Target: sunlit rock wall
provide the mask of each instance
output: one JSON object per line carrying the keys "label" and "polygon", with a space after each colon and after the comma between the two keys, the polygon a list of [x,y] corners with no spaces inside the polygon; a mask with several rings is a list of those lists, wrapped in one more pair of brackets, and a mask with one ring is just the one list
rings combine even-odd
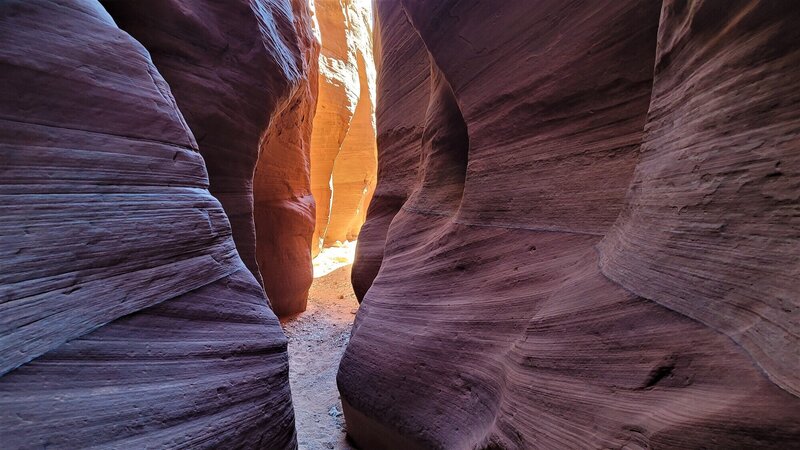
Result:
{"label": "sunlit rock wall", "polygon": [[[261,288],[236,251],[230,222],[219,201],[209,193],[209,178],[195,138],[146,48],[122,30],[96,0],[19,0],[0,3],[0,263],[0,448],[178,448],[291,448],[296,446],[285,338]],[[173,2],[127,2],[118,6],[150,8],[145,16],[165,26],[191,27],[193,16]],[[184,65],[200,53],[205,38],[185,33]],[[224,128],[225,111],[244,106],[216,98],[206,108],[217,111],[217,126]],[[197,95],[205,96],[209,69],[194,66]],[[215,19],[234,12],[229,1],[224,11],[204,17],[202,30],[214,31]],[[231,166],[241,169],[236,141],[229,145]],[[248,7],[236,22],[242,27],[257,21]],[[152,37],[158,45],[172,41],[165,34]],[[160,14],[182,12],[168,20]],[[223,156],[209,152],[210,161]]]}
{"label": "sunlit rock wall", "polygon": [[151,53],[155,63],[172,88],[178,104],[195,136],[208,168],[212,192],[221,202],[231,220],[236,246],[247,266],[263,285],[275,311],[280,315],[304,310],[308,289],[312,280],[309,246],[313,227],[314,205],[310,190],[309,143],[310,127],[315,105],[318,43],[313,35],[310,10],[306,2],[299,0],[238,0],[230,2],[208,2],[192,0],[146,0],[134,2],[107,2],[107,7],[120,26],[142,42]]}
{"label": "sunlit rock wall", "polygon": [[313,278],[310,247],[314,225],[314,212],[315,204],[310,185],[310,139],[317,92],[317,58],[319,47],[310,27],[309,15],[303,14],[303,32],[300,36],[304,53],[298,63],[302,71],[297,74],[301,78],[279,113],[275,116],[262,144],[261,156],[257,165],[254,180],[258,264],[265,281],[265,289],[272,302],[273,310],[280,316],[295,314],[305,310],[310,286]]}
{"label": "sunlit rock wall", "polygon": [[375,133],[375,68],[373,55],[371,2],[367,0],[316,0],[315,5],[321,43],[319,82],[319,101],[314,121],[311,146],[312,188],[317,205],[315,227],[312,250],[315,255],[325,245],[356,238],[365,219],[367,207],[375,187],[377,167]]}
{"label": "sunlit rock wall", "polygon": [[540,2],[516,1],[377,1],[380,56],[378,109],[379,183],[360,240],[352,281],[363,299],[338,377],[349,433],[363,448],[788,448],[800,441],[800,401],[797,397],[800,251],[798,247],[800,99],[798,7],[789,2],[671,1]]}

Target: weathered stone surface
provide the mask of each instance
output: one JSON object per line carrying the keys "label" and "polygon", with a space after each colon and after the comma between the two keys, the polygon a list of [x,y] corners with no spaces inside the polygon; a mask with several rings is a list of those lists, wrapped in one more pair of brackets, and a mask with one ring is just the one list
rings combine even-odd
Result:
{"label": "weathered stone surface", "polygon": [[430,91],[429,82],[430,70],[426,50],[408,21],[402,9],[387,2],[375,2],[375,50],[379,55],[378,59],[377,90],[381,100],[376,106],[378,161],[377,185],[368,209],[367,220],[361,228],[352,271],[352,283],[355,294],[361,300],[377,274],[382,262],[387,231],[392,220],[413,190],[416,175],[418,171],[424,122]]}
{"label": "weathered stone surface", "polygon": [[144,47],[119,28],[100,4],[92,0],[53,1],[28,0],[0,2],[0,280],[0,431],[3,448],[170,447],[291,447],[296,446],[288,380],[286,341],[258,283],[237,254],[227,216],[219,202],[208,192],[208,177],[196,143],[166,84]]}
{"label": "weathered stone surface", "polygon": [[314,206],[309,184],[309,136],[315,102],[317,43],[312,31],[311,16],[306,2],[295,0],[239,0],[228,2],[207,2],[191,0],[145,0],[134,2],[107,2],[107,7],[119,25],[143,43],[174,92],[178,104],[195,136],[208,168],[211,192],[219,199],[231,221],[237,249],[250,270],[262,283],[277,314],[302,311],[312,278],[309,248],[313,224]]}
{"label": "weathered stone surface", "polygon": [[325,245],[356,238],[365,219],[367,206],[374,190],[377,167],[375,133],[375,81],[370,2],[365,0],[319,0],[315,2],[321,42],[319,88],[319,99],[312,137],[312,190],[317,201],[316,222],[312,251],[315,255]]}
{"label": "weathered stone surface", "polygon": [[[472,1],[377,2],[380,43],[378,126],[380,181],[361,236],[352,280],[364,297],[338,377],[349,433],[361,446],[371,448],[787,448],[800,440],[800,399],[796,398],[798,282],[797,190],[798,88],[797,6],[778,2],[583,2]],[[428,72],[427,88],[416,83]],[[407,160],[421,160],[418,171]]]}
{"label": "weathered stone surface", "polygon": [[800,71],[800,27],[800,5],[784,3],[703,1],[693,3],[667,2],[660,30],[653,96],[641,155],[626,208],[600,247],[603,272],[626,288],[723,333],[740,345],[772,381],[795,395],[800,395]]}

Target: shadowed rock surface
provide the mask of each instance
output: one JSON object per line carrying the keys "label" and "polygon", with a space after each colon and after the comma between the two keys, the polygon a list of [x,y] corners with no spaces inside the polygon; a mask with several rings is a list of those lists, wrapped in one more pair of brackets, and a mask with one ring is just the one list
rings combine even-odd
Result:
{"label": "shadowed rock surface", "polygon": [[800,401],[797,397],[799,279],[798,222],[798,126],[798,6],[780,2],[670,1],[664,3],[628,1],[569,3],[554,1],[471,2],[406,0],[378,3],[376,27],[380,37],[378,125],[379,182],[360,239],[352,276],[356,292],[363,300],[337,377],[349,433],[363,448],[788,448],[800,441]]}
{"label": "shadowed rock surface", "polygon": [[315,117],[312,138],[312,188],[317,204],[316,225],[312,249],[315,256],[324,245],[356,238],[365,219],[367,207],[374,190],[377,167],[375,133],[375,69],[374,65],[371,18],[372,12],[368,0],[317,0],[315,4],[321,43],[319,89],[319,101]]}
{"label": "shadowed rock surface", "polygon": [[603,273],[627,289],[715,329],[740,345],[775,384],[796,396],[800,395],[800,150],[800,29],[795,26],[800,18],[800,5],[770,2],[705,2],[689,4],[677,2],[667,4],[662,18],[651,106],[642,152],[625,209],[600,247]]}
{"label": "shadowed rock surface", "polygon": [[311,122],[315,105],[318,44],[313,35],[310,12],[304,0],[237,0],[229,2],[208,2],[192,0],[145,0],[133,2],[108,1],[106,5],[119,25],[146,46],[157,66],[171,87],[179,106],[198,141],[199,150],[207,164],[212,194],[219,199],[231,221],[236,246],[248,268],[263,285],[276,313],[286,314],[303,311],[311,278],[310,238],[313,228],[314,204],[310,189],[309,163]]}
{"label": "shadowed rock surface", "polygon": [[375,30],[374,35],[378,69],[377,80],[378,95],[381,99],[376,106],[378,161],[377,185],[368,209],[367,218],[360,231],[352,273],[352,283],[355,294],[361,300],[377,274],[382,262],[387,231],[391,222],[412,191],[419,164],[422,136],[430,89],[430,69],[425,48],[408,21],[402,8],[389,2],[375,2]]}
{"label": "shadowed rock surface", "polygon": [[[553,0],[376,0],[379,182],[360,236],[351,280],[361,304],[337,377],[348,434],[364,449],[795,448],[800,440],[800,74],[800,7],[791,2],[702,0],[565,2]],[[311,278],[311,250],[318,248],[311,191],[332,181],[335,193],[325,198],[321,242],[354,236],[370,190],[372,86],[364,1],[322,1],[323,79],[319,86],[313,12],[305,0],[173,1],[105,2],[111,14],[96,0],[7,0],[0,7],[0,448],[296,448],[297,439],[288,379],[287,343],[265,292],[280,315],[303,311]],[[349,310],[318,311],[287,325],[298,343],[330,338],[317,361],[312,348],[299,348],[302,419],[310,443],[337,445],[312,424],[323,414],[340,437],[341,417],[328,375],[345,342]],[[318,118],[334,138],[320,148],[327,165],[312,186],[309,161],[313,138],[311,126],[318,85],[330,107]]]}
{"label": "shadowed rock surface", "polygon": [[[167,86],[144,47],[121,30],[98,2],[89,0],[57,1],[27,0],[0,2],[0,259],[0,434],[3,448],[84,447],[144,448],[148,447],[287,448],[297,446],[288,380],[287,342],[258,282],[239,257],[225,210],[209,192],[208,175],[194,138]],[[238,141],[223,142],[211,132],[224,127],[225,111],[248,107],[225,99],[203,97],[216,115],[207,136],[225,149],[209,148],[210,163],[229,156],[231,184],[220,183],[222,201],[249,195],[230,186],[247,184],[258,150],[247,153]],[[148,17],[176,10],[177,2],[150,2]],[[204,96],[206,72],[195,67],[196,95]],[[187,16],[171,16],[173,26],[192,28]],[[270,116],[268,101],[260,110],[266,126]],[[218,32],[212,20],[201,23],[207,32]],[[247,201],[233,201],[243,209],[232,214],[238,221]],[[185,58],[191,59],[193,47],[187,44]]]}

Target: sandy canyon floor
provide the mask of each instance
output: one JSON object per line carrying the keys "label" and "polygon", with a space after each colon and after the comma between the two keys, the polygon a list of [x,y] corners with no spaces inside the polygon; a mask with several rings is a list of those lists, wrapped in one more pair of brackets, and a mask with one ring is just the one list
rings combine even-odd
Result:
{"label": "sandy canyon floor", "polygon": [[307,310],[299,315],[282,320],[282,325],[289,341],[288,348],[290,360],[290,380],[295,412],[299,446],[300,450],[354,449],[346,440],[344,418],[335,379],[340,359],[348,342],[358,303],[349,282],[355,242],[346,242],[340,247],[325,248],[314,261],[314,281],[310,290]]}

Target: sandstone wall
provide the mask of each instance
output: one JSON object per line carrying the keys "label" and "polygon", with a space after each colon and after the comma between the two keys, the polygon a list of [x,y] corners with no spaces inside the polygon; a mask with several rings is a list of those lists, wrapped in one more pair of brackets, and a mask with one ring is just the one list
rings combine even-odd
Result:
{"label": "sandstone wall", "polygon": [[411,193],[419,165],[421,142],[430,89],[430,70],[426,51],[407,19],[403,9],[388,2],[375,2],[375,29],[376,53],[380,53],[378,60],[377,87],[381,101],[376,104],[378,159],[377,185],[368,209],[367,220],[361,229],[352,272],[352,283],[355,294],[361,300],[377,274],[382,262],[387,231],[392,219]]}
{"label": "sandstone wall", "polygon": [[281,315],[303,310],[311,280],[310,244],[315,206],[310,192],[309,149],[310,120],[315,106],[318,44],[313,35],[310,12],[305,1],[297,0],[239,0],[232,2],[200,2],[192,0],[146,0],[139,2],[108,2],[107,7],[120,26],[142,42],[172,88],[178,103],[198,141],[199,149],[207,164],[212,192],[221,202],[231,220],[237,249],[250,270],[263,285],[275,311]]}
{"label": "sandstone wall", "polygon": [[628,1],[569,3],[554,1],[473,2],[405,0],[377,3],[380,41],[378,128],[380,179],[360,240],[352,280],[363,301],[337,377],[350,435],[364,448],[748,448],[787,448],[800,438],[800,401],[797,397],[798,226],[797,153],[800,114],[796,108],[798,37],[794,27],[800,8],[779,2],[668,1],[664,3]]}
{"label": "sandstone wall", "polygon": [[800,6],[767,2],[756,3],[703,1],[691,3],[667,2],[661,24],[650,115],[633,184],[623,213],[600,246],[603,273],[629,290],[691,318],[727,336],[740,345],[773,382],[795,395],[800,395],[800,211],[800,72],[800,32],[795,25],[800,17]]}
{"label": "sandstone wall", "polygon": [[[209,192],[209,179],[194,134],[216,174],[223,177],[218,194],[247,238],[247,184],[258,152],[243,145],[258,144],[259,126],[268,124],[271,104],[276,108],[282,93],[245,101],[231,91],[241,87],[237,72],[215,72],[220,66],[198,64],[177,88],[195,133],[186,124],[171,91],[143,46],[120,28],[97,0],[50,1],[27,0],[0,2],[0,262],[0,434],[3,448],[159,447],[288,448],[296,446],[285,338],[260,286],[237,252],[229,220],[221,204]],[[140,23],[132,17],[131,27],[144,33],[150,26],[164,30],[150,35],[158,59],[173,77],[200,59],[204,46],[219,51],[220,60],[263,59],[264,48],[243,55],[216,43],[224,31],[216,20],[238,11],[237,25],[245,29],[258,11],[265,26],[280,15],[227,3],[224,12],[200,8],[191,12],[176,2],[120,2],[118,8],[149,8]],[[186,32],[183,46],[173,46],[175,31]],[[230,129],[231,116],[246,131],[239,136]],[[288,5],[275,2],[272,7],[288,14]],[[259,86],[274,82],[262,73]],[[211,82],[234,77],[232,85]],[[203,117],[195,107],[203,107],[209,117]],[[263,125],[242,117],[264,119]],[[178,53],[168,57],[166,47]]]}
{"label": "sandstone wall", "polygon": [[311,192],[310,167],[312,119],[316,106],[319,44],[314,35],[307,0],[292,0],[291,7],[295,14],[290,16],[295,46],[287,49],[293,58],[292,79],[295,83],[286,100],[272,119],[270,127],[262,138],[261,151],[254,177],[257,260],[264,279],[264,287],[274,310],[279,317],[304,312],[313,276],[310,247],[314,228],[315,202]]}
{"label": "sandstone wall", "polygon": [[375,187],[377,167],[375,133],[375,71],[372,47],[372,13],[369,0],[317,0],[315,4],[321,43],[319,89],[319,101],[314,121],[311,145],[312,189],[317,202],[316,221],[312,249],[315,255],[325,245],[356,238],[365,219],[367,207]]}

